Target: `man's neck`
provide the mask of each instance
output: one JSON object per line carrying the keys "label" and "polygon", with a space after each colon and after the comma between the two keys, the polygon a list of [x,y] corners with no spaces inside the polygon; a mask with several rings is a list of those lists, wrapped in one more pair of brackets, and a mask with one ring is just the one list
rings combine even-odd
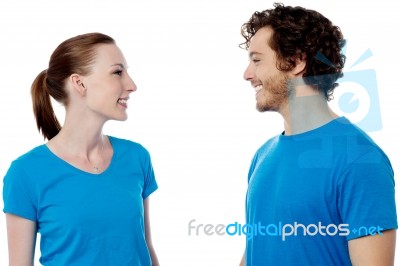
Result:
{"label": "man's neck", "polygon": [[329,107],[324,95],[311,86],[303,85],[295,88],[289,97],[288,102],[281,110],[280,112],[284,119],[285,135],[291,135],[303,133],[317,128],[329,122],[338,117]]}

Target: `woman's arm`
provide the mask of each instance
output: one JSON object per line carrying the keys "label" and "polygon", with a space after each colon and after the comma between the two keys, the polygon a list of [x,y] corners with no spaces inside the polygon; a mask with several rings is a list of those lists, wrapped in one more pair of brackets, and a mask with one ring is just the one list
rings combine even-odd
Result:
{"label": "woman's arm", "polygon": [[7,229],[8,245],[9,261],[9,266],[30,266],[34,265],[34,256],[36,240],[36,234],[37,230],[36,223],[30,220],[11,214],[6,213],[6,217]]}
{"label": "woman's arm", "polygon": [[245,253],[244,253],[241,259],[239,266],[245,266]]}
{"label": "woman's arm", "polygon": [[146,241],[150,254],[152,262],[152,266],[158,266],[160,265],[154,248],[152,243],[151,234],[150,224],[149,205],[149,198],[146,198],[144,201],[144,212],[145,232],[145,237]]}

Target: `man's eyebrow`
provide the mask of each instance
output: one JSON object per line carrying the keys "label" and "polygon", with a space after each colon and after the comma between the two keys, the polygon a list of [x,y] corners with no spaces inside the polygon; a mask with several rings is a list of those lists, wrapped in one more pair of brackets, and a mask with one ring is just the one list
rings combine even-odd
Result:
{"label": "man's eyebrow", "polygon": [[249,57],[251,57],[255,55],[262,55],[262,53],[254,51],[253,51],[249,53]]}

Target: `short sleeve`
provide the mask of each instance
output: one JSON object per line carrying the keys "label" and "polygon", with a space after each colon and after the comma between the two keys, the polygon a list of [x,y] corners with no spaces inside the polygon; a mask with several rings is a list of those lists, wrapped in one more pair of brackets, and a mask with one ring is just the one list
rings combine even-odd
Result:
{"label": "short sleeve", "polygon": [[13,162],[7,172],[4,178],[3,183],[3,190],[4,212],[16,215],[33,221],[37,221],[37,209],[34,203],[32,196],[32,189],[30,184],[28,175],[25,172],[23,168],[19,163]]}
{"label": "short sleeve", "polygon": [[389,159],[382,153],[376,155],[375,160],[366,159],[367,155],[350,164],[345,172],[339,185],[339,192],[338,205],[340,214],[344,223],[348,224],[348,228],[350,232],[346,239],[349,240],[372,234],[376,234],[388,229],[397,229],[397,220],[395,200],[395,187],[394,174]]}
{"label": "short sleeve", "polygon": [[254,171],[257,161],[258,157],[258,151],[253,157],[251,163],[248,173],[248,177],[247,181],[249,184],[252,175]]}
{"label": "short sleeve", "polygon": [[144,184],[142,194],[142,198],[145,199],[156,190],[157,190],[158,186],[156,181],[154,172],[153,167],[151,161],[150,155],[146,149],[145,152],[146,160],[144,160]]}

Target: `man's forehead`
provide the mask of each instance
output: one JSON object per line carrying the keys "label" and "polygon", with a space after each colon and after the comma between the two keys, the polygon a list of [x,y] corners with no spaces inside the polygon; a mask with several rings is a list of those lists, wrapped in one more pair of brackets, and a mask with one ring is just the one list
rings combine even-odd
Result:
{"label": "man's forehead", "polygon": [[268,27],[265,27],[258,30],[251,39],[248,51],[249,55],[250,56],[263,54],[263,50],[264,51],[269,48],[269,41],[271,37],[272,33],[272,29]]}

